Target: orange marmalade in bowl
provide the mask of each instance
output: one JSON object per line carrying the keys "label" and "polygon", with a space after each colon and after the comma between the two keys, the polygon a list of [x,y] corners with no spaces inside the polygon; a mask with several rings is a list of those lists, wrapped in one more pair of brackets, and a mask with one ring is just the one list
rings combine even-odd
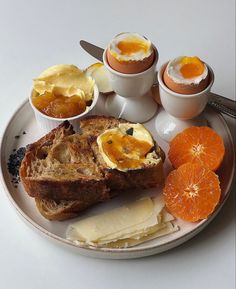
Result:
{"label": "orange marmalade in bowl", "polygon": [[91,77],[85,75],[85,73],[74,65],[69,65],[59,64],[51,67],[44,71],[38,78],[34,79],[34,83],[32,97],[32,104],[42,113],[51,117],[58,118],[67,118],[79,115],[85,111],[91,104],[93,99],[94,81]]}

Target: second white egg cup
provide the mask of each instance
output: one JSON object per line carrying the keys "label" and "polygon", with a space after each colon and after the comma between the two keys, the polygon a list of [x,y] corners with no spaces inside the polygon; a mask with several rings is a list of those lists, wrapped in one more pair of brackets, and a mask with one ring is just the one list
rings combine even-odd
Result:
{"label": "second white egg cup", "polygon": [[124,118],[132,122],[141,123],[145,122],[153,117],[156,112],[157,108],[157,103],[153,100],[151,90],[150,90],[154,82],[156,65],[158,60],[158,53],[156,48],[154,46],[155,54],[155,59],[151,67],[144,71],[140,73],[134,74],[129,74],[121,73],[111,68],[107,61],[106,50],[104,51],[103,56],[103,61],[105,66],[108,70],[112,87],[115,92],[115,94],[108,97],[105,103],[105,108],[108,113],[113,116],[120,118]]}
{"label": "second white egg cup", "polygon": [[202,91],[198,93],[189,95],[176,93],[168,88],[163,81],[163,74],[167,64],[166,62],[160,69],[158,73],[158,77],[160,98],[163,108],[159,112],[157,116],[155,121],[155,125],[157,132],[161,138],[168,142],[177,134],[183,130],[188,127],[195,126],[206,126],[207,122],[202,113],[206,105],[210,95],[210,90],[214,82],[214,74],[211,68],[207,66],[208,68],[210,79],[208,86]]}

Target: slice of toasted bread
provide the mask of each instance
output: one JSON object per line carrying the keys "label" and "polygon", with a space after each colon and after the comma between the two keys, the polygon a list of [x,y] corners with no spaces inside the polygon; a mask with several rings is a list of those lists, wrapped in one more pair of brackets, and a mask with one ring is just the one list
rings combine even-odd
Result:
{"label": "slice of toasted bread", "polygon": [[108,191],[103,175],[94,160],[93,153],[86,137],[74,133],[68,122],[64,123],[36,142],[28,147],[20,168],[20,176],[24,187],[26,191],[31,197],[52,199],[57,200],[81,200],[85,202],[89,202],[90,197],[94,200],[97,195],[97,201],[105,199],[109,197]]}
{"label": "slice of toasted bread", "polygon": [[85,208],[84,207],[80,201],[70,201],[62,200],[58,202],[52,199],[44,198],[35,198],[35,202],[38,209],[41,214],[46,218],[50,220],[56,220],[61,221],[67,219],[72,218],[78,215],[78,211],[79,211]]}
{"label": "slice of toasted bread", "polygon": [[91,206],[91,201],[97,202],[97,199],[95,198],[92,200],[90,197],[90,202],[86,202],[79,200],[69,200],[71,201],[66,200],[54,201],[56,200],[45,198],[35,198],[35,202],[38,209],[41,214],[46,218],[50,220],[55,220],[60,221],[72,218],[78,216],[78,213],[84,210],[90,206]]}
{"label": "slice of toasted bread", "polygon": [[156,144],[153,150],[154,156],[160,160],[158,164],[146,166],[140,169],[124,172],[108,168],[99,152],[96,140],[98,135],[111,128],[117,127],[119,123],[127,123],[128,121],[112,117],[98,116],[91,116],[81,120],[80,124],[81,128],[81,134],[75,134],[67,121],[52,131],[47,135],[28,147],[26,154],[21,166],[20,173],[23,185],[30,196],[35,197],[37,207],[42,215],[49,220],[63,220],[74,217],[81,211],[94,204],[110,198],[121,190],[125,190],[135,188],[147,188],[155,186],[163,181],[163,168],[164,154],[160,147]]}
{"label": "slice of toasted bread", "polygon": [[121,118],[117,118],[109,116],[102,116],[94,115],[92,116],[88,116],[81,120],[80,123],[80,127],[83,134],[91,136],[96,137],[100,134],[104,132],[104,131],[118,126],[119,123],[130,123],[130,122]]}

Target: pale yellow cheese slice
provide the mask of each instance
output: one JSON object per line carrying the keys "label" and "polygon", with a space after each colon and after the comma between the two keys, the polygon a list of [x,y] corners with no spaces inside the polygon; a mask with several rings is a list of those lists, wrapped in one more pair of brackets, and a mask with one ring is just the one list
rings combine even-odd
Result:
{"label": "pale yellow cheese slice", "polygon": [[154,199],[152,199],[154,205],[152,214],[148,219],[141,223],[133,226],[132,227],[128,227],[113,234],[110,234],[106,236],[99,239],[99,242],[104,242],[121,239],[128,238],[134,235],[139,235],[146,232],[149,227],[152,227],[160,223],[161,219],[161,215],[160,214],[163,209],[164,205],[164,202],[162,197],[157,197]]}
{"label": "pale yellow cheese slice", "polygon": [[115,243],[118,241],[120,241],[128,239],[135,239],[137,240],[154,233],[155,232],[164,228],[165,226],[166,228],[166,224],[162,223],[161,224],[157,224],[151,227],[146,228],[142,230],[135,232],[131,232],[117,239],[108,240],[104,239],[100,239],[96,242],[91,243],[94,244],[95,244],[99,245]]}
{"label": "pale yellow cheese slice", "polygon": [[104,237],[121,231],[144,222],[150,218],[153,214],[154,207],[153,202],[150,198],[143,198],[127,206],[121,207],[105,213],[85,219],[70,225],[67,231],[67,238],[71,240],[79,240],[88,242],[93,241],[93,242]]}
{"label": "pale yellow cheese slice", "polygon": [[168,222],[164,228],[155,232],[155,233],[148,235],[138,240],[136,239],[129,239],[125,241],[115,244],[111,244],[114,248],[115,246],[119,248],[126,247],[131,247],[147,241],[153,240],[153,239],[167,235],[175,232],[178,231],[178,227],[173,225],[171,222]]}
{"label": "pale yellow cheese slice", "polygon": [[[165,224],[165,225],[162,229],[158,230],[153,233],[151,233],[142,237],[138,239],[134,239],[130,238],[116,241],[117,242],[112,242],[107,244],[103,244],[91,243],[90,246],[99,247],[118,248],[122,248],[131,247],[142,243],[148,241],[152,240],[156,238],[164,236],[175,232],[179,230],[178,226],[174,226],[171,222],[169,222]],[[85,243],[81,244],[84,245],[85,245]]]}
{"label": "pale yellow cheese slice", "polygon": [[177,230],[177,227],[172,225],[171,221],[175,218],[164,209],[164,202],[162,196],[160,195],[154,198],[146,197],[126,206],[121,207],[102,214],[85,219],[70,225],[67,231],[67,239],[71,240],[81,245],[85,246],[122,248],[123,247],[132,246],[154,238],[168,234]]}
{"label": "pale yellow cheese slice", "polygon": [[162,222],[166,223],[174,220],[175,218],[169,213],[164,209],[163,209],[161,213],[162,217]]}

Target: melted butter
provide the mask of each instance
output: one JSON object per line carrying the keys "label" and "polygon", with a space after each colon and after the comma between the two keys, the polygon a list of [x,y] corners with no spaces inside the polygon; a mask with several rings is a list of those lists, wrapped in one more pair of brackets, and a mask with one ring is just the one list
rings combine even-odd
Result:
{"label": "melted butter", "polygon": [[117,169],[134,169],[140,167],[144,162],[147,153],[149,152],[153,145],[147,142],[126,134],[119,133],[105,132],[101,137],[102,148],[104,152],[107,156],[117,167]]}

